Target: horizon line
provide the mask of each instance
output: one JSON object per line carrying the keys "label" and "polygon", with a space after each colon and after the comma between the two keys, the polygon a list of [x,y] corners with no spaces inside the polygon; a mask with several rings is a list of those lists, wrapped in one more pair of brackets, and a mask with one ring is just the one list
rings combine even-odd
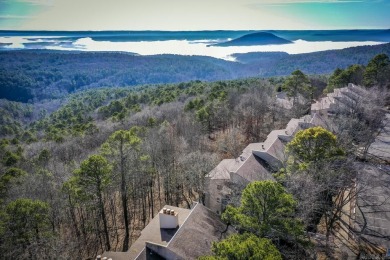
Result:
{"label": "horizon line", "polygon": [[195,30],[163,30],[155,29],[157,30],[151,29],[140,30],[122,29],[94,30],[50,30],[44,29],[40,30],[36,29],[32,30],[28,30],[24,29],[25,30],[7,29],[0,29],[0,31],[24,32],[204,32],[227,31],[339,31],[362,30],[390,30],[390,26],[389,28],[351,28],[345,29],[347,28],[341,29],[217,29]]}

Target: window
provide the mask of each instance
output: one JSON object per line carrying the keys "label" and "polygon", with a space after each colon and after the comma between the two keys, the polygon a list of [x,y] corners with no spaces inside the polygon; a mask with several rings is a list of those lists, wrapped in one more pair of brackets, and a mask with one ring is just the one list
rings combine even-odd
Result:
{"label": "window", "polygon": [[217,185],[217,189],[220,190],[222,190],[222,185]]}

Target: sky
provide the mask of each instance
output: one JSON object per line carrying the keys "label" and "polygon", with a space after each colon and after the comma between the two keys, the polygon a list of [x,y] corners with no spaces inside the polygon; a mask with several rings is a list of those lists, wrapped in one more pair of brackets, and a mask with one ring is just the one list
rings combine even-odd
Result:
{"label": "sky", "polygon": [[281,29],[291,30],[316,29],[390,29],[390,0],[0,0],[0,30],[133,30],[170,30],[174,31],[187,30],[252,30]]}

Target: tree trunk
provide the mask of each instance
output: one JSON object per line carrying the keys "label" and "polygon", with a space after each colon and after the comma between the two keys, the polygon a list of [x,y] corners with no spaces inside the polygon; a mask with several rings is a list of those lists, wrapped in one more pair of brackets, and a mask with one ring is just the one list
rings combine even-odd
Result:
{"label": "tree trunk", "polygon": [[125,231],[125,237],[123,243],[122,251],[128,251],[129,239],[129,233],[130,235],[129,228],[129,221],[127,203],[128,205],[127,191],[125,173],[125,159],[123,153],[123,140],[121,140],[120,153],[121,163],[120,167],[121,175],[121,192],[122,206],[124,219]]}
{"label": "tree trunk", "polygon": [[105,242],[106,251],[108,251],[112,248],[110,248],[109,234],[108,229],[106,216],[104,206],[102,195],[100,179],[98,181],[98,196],[99,206],[103,223],[105,238],[106,241]]}

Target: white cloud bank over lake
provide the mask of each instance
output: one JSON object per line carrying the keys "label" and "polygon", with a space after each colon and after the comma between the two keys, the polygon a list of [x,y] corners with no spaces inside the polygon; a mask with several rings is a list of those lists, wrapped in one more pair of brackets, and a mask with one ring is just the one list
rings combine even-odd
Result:
{"label": "white cloud bank over lake", "polygon": [[[229,60],[235,60],[231,55],[235,53],[262,52],[285,52],[291,54],[295,54],[315,52],[329,50],[333,50],[359,46],[384,44],[382,42],[375,42],[371,41],[359,42],[335,42],[329,41],[313,42],[301,40],[297,40],[290,44],[253,46],[233,46],[229,47],[213,46],[208,46],[214,42],[206,41],[192,41],[178,40],[156,41],[124,42],[96,41],[90,38],[81,38],[73,42],[67,39],[61,42],[67,45],[60,44],[59,38],[54,39],[38,37],[0,37],[0,43],[11,44],[3,48],[10,49],[20,49],[25,47],[27,43],[44,44],[39,49],[63,50],[94,51],[112,51],[136,53],[142,55],[170,54],[185,55],[192,55],[209,56]],[[30,49],[33,47],[27,47]]]}

